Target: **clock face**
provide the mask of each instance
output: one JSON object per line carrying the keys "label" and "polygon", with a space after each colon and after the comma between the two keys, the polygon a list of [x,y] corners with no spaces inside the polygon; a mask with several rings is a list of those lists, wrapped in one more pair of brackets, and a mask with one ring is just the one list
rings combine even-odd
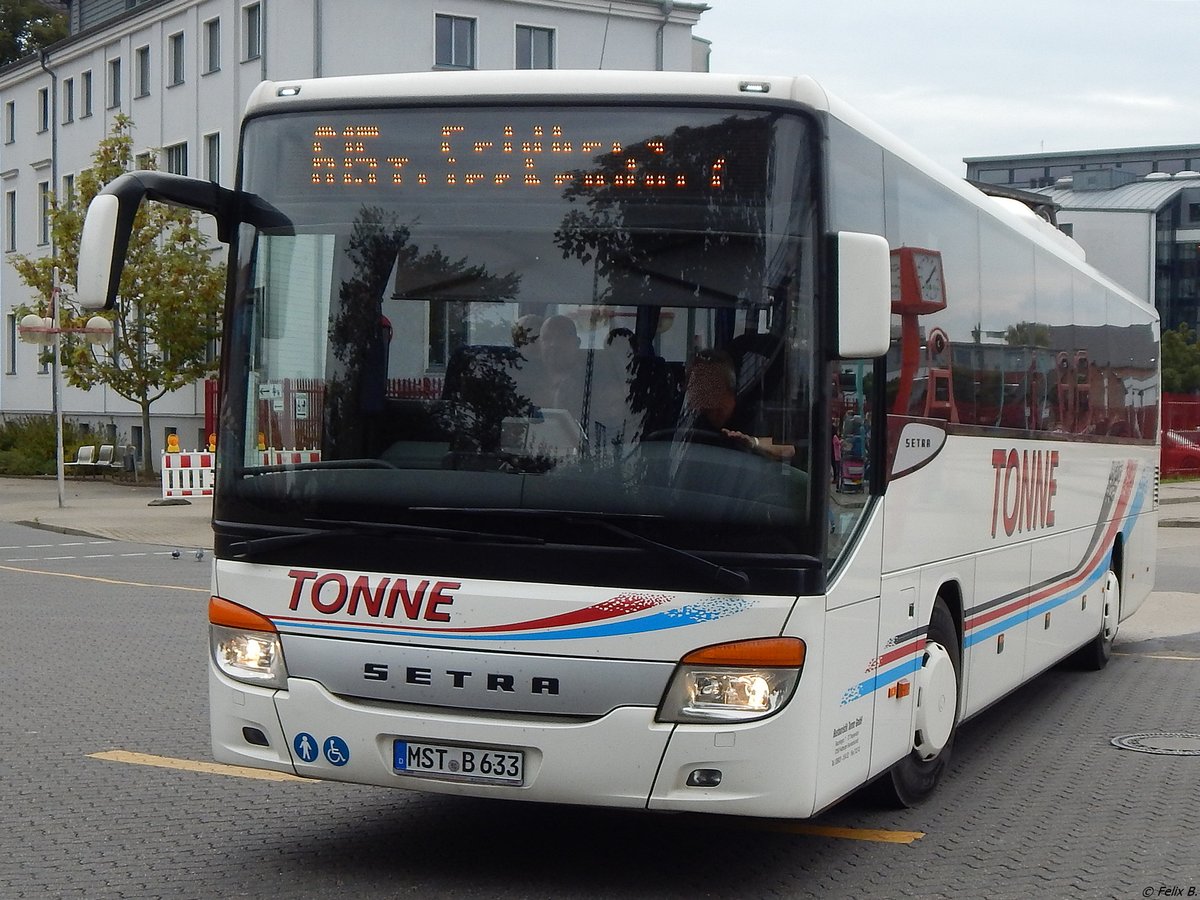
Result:
{"label": "clock face", "polygon": [[927,302],[944,302],[944,284],[940,254],[923,254],[915,254],[913,259],[921,300]]}

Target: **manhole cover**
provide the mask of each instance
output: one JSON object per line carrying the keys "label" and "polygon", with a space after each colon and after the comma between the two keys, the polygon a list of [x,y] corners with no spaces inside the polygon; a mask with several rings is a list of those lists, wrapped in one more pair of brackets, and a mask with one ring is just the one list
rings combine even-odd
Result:
{"label": "manhole cover", "polygon": [[1200,734],[1181,732],[1142,732],[1115,737],[1110,742],[1115,746],[1122,749],[1151,754],[1181,756],[1200,756]]}

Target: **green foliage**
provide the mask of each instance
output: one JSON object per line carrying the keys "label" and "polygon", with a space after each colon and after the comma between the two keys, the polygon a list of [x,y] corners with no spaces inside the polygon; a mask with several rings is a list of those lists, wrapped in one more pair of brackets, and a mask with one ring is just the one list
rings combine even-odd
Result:
{"label": "green foliage", "polygon": [[[211,247],[198,226],[195,212],[155,202],[143,202],[135,218],[120,284],[117,308],[105,314],[114,325],[112,353],[97,349],[76,336],[63,336],[63,375],[72,386],[86,389],[101,383],[140,407],[145,435],[150,435],[149,412],[151,404],[167,394],[217,372],[217,359],[208,357],[208,349],[219,336],[224,279],[223,266],[213,260]],[[54,200],[51,213],[54,254],[37,257],[13,254],[12,263],[23,281],[42,299],[50,296],[56,266],[62,283],[74,283],[77,270],[79,242],[87,206],[105,185],[134,167],[131,118],[118,114],[108,135],[92,154],[93,165],[78,176],[76,196]],[[152,447],[148,440],[143,443],[143,467],[153,472]],[[64,325],[82,327],[88,315],[63,316]],[[40,299],[36,311],[48,315],[47,301]],[[18,308],[18,316],[30,308]]]}
{"label": "green foliage", "polygon": [[1024,321],[1007,327],[1005,335],[1005,341],[1009,346],[1050,347],[1051,345],[1049,325],[1035,322]]}
{"label": "green foliage", "polygon": [[[23,416],[0,421],[0,475],[52,475],[56,473],[56,434],[54,418],[50,416]],[[87,442],[85,434],[76,423],[64,419],[63,439],[65,456],[69,459],[74,458],[80,445]]]}
{"label": "green foliage", "polygon": [[68,36],[69,27],[66,15],[60,12],[56,12],[37,0],[0,0],[0,66],[19,60]]}
{"label": "green foliage", "polygon": [[1162,385],[1165,393],[1200,393],[1200,344],[1195,333],[1185,324],[1181,323],[1176,329],[1163,333],[1161,342],[1162,364]]}

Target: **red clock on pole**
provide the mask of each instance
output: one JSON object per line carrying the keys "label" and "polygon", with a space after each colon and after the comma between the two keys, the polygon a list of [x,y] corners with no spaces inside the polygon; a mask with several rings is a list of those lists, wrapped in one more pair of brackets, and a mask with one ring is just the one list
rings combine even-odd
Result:
{"label": "red clock on pole", "polygon": [[893,414],[908,415],[912,385],[920,365],[920,341],[918,317],[943,310],[946,306],[946,288],[940,251],[914,247],[902,247],[891,251],[892,277],[892,295],[891,312],[901,317],[901,367],[898,392],[893,407]]}

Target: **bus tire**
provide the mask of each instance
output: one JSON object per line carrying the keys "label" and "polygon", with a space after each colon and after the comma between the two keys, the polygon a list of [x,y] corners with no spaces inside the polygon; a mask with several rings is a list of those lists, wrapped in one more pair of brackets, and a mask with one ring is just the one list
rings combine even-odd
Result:
{"label": "bus tire", "polygon": [[1111,656],[1113,643],[1119,627],[1120,611],[1120,580],[1116,572],[1110,567],[1101,583],[1102,618],[1098,634],[1087,644],[1078,651],[1074,658],[1078,665],[1088,670],[1099,671],[1106,666]]}
{"label": "bus tire", "polygon": [[915,674],[915,720],[912,751],[891,768],[888,779],[892,798],[902,807],[912,807],[925,801],[934,791],[948,766],[959,717],[961,674],[961,646],[954,620],[945,601],[938,595],[931,615],[921,667]]}

